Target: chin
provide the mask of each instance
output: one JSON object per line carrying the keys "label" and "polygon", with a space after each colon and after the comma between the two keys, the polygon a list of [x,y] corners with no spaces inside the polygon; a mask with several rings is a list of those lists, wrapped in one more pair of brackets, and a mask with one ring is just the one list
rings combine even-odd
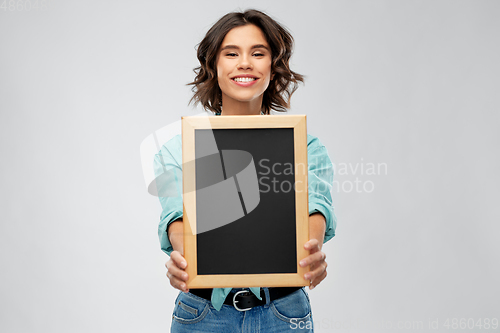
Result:
{"label": "chin", "polygon": [[242,102],[251,102],[258,99],[258,97],[250,96],[235,96],[231,98],[235,100],[235,101]]}

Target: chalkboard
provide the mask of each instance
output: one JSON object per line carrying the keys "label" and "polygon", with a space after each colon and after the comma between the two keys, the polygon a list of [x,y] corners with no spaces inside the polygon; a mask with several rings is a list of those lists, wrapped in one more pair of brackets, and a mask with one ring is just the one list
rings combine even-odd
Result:
{"label": "chalkboard", "polygon": [[302,247],[308,238],[307,153],[306,116],[260,116],[182,117],[184,227],[184,255],[188,263],[187,272],[189,276],[188,288],[300,286],[309,285],[302,275],[309,269],[298,266],[298,261],[309,254]]}

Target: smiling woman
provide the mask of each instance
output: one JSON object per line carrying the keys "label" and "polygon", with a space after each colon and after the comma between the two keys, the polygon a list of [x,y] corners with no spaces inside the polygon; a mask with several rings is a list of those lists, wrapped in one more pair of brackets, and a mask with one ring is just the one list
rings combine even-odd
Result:
{"label": "smiling woman", "polygon": [[[292,95],[298,87],[298,82],[303,82],[303,76],[289,69],[289,62],[293,48],[293,38],[287,30],[267,15],[257,10],[248,10],[243,13],[229,13],[224,16],[212,26],[198,46],[197,55],[200,65],[194,70],[197,75],[191,84],[194,95],[189,102],[201,103],[204,108],[218,114],[223,113],[222,108],[224,96],[224,88],[228,88],[226,95],[226,101],[232,105],[224,104],[224,113],[245,114],[242,104],[232,102],[237,101],[245,102],[246,111],[250,111],[254,114],[270,114],[271,109],[285,113],[290,106],[289,102]],[[253,87],[248,91],[240,91],[235,95],[237,87]],[[249,77],[257,80],[247,83],[245,77]]]}
{"label": "smiling woman", "polygon": [[[215,23],[198,46],[197,56],[201,66],[195,68],[196,77],[191,83],[194,94],[190,101],[201,103],[204,109],[221,116],[232,115],[239,116],[269,114],[271,110],[286,112],[290,105],[290,98],[298,86],[298,82],[303,82],[303,76],[292,71],[289,66],[293,45],[293,39],[289,32],[269,16],[257,10],[228,13]],[[259,331],[268,333],[289,331],[313,332],[312,314],[308,295],[303,287],[270,287],[195,289],[188,290],[186,284],[189,279],[186,268],[190,263],[183,257],[183,198],[179,195],[175,197],[160,197],[163,209],[159,229],[159,234],[162,250],[171,257],[166,263],[167,273],[171,285],[181,291],[176,301],[172,318],[171,332],[252,332]],[[327,266],[325,254],[321,246],[335,235],[336,220],[331,199],[333,168],[326,149],[315,136],[307,135],[309,228],[309,240],[302,245],[308,255],[300,260],[300,267],[309,266],[310,270],[303,277],[312,289],[325,279]],[[164,169],[174,169],[177,176],[175,188],[182,187],[182,149],[180,135],[165,144],[154,159],[158,174]],[[290,171],[280,164],[268,168],[276,175]],[[290,190],[293,184],[281,184],[281,191]],[[245,242],[258,242],[258,240],[244,238],[240,245],[245,246]]]}
{"label": "smiling woman", "polygon": [[271,78],[271,71],[272,57],[264,35],[258,26],[251,24],[232,29],[225,37],[222,43],[222,48],[218,55],[217,66],[218,81],[222,94],[222,103],[225,109],[222,112],[227,115],[252,114],[259,115],[261,110],[263,95],[269,85]]}

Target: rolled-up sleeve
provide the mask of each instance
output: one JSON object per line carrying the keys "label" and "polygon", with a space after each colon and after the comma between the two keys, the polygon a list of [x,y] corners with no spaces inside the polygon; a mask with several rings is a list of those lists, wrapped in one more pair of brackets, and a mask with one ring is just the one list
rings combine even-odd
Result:
{"label": "rolled-up sleeve", "polygon": [[161,250],[170,256],[173,248],[168,237],[167,230],[169,224],[183,216],[182,180],[181,155],[181,141],[180,136],[176,136],[164,145],[159,152],[155,155],[154,162],[154,169],[156,180],[156,186],[160,203],[162,208],[158,230],[158,234],[161,246]]}
{"label": "rolled-up sleeve", "polygon": [[308,180],[309,202],[309,215],[318,212],[325,216],[326,224],[324,243],[334,237],[337,223],[337,219],[334,210],[332,199],[332,193],[334,171],[333,166],[325,146],[315,137],[308,135]]}

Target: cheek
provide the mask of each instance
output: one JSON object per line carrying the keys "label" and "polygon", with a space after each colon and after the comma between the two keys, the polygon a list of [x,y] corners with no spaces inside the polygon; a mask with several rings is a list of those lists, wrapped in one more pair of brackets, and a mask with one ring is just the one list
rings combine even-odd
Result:
{"label": "cheek", "polygon": [[218,66],[217,65],[216,72],[217,84],[222,91],[224,91],[226,90],[227,82],[222,78],[224,78],[224,72],[222,67]]}
{"label": "cheek", "polygon": [[216,76],[218,80],[219,83],[222,83],[223,80],[222,80],[226,75],[228,73],[225,73],[224,68],[224,66],[218,65],[216,68]]}
{"label": "cheek", "polygon": [[267,78],[270,82],[272,80],[273,74],[271,66],[271,64],[268,64],[270,65],[266,67]]}
{"label": "cheek", "polygon": [[266,72],[269,79],[271,79],[273,73],[272,72],[272,67],[270,62],[265,68],[265,72]]}
{"label": "cheek", "polygon": [[217,59],[215,68],[217,77],[220,78],[221,76],[222,71],[223,71],[221,66],[220,61],[218,61]]}
{"label": "cheek", "polygon": [[221,73],[218,69],[216,75],[217,79],[217,83],[220,88],[221,86],[222,84],[223,86],[223,82],[221,78]]}

